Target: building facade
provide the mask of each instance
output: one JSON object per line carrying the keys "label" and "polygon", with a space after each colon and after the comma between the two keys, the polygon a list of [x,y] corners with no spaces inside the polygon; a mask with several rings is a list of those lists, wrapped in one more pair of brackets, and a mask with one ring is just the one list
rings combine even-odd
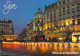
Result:
{"label": "building facade", "polygon": [[[70,39],[73,40],[72,37],[72,33],[75,32],[80,32],[80,28],[79,30],[80,24],[80,0],[59,0],[55,3],[47,6],[45,4],[45,13],[44,11],[45,17],[44,32],[45,35],[47,40],[54,39],[55,38],[56,39],[57,37],[58,41],[60,40],[64,40],[65,41],[69,39],[70,41]],[[80,38],[78,39],[79,41],[80,39]]]}
{"label": "building facade", "polygon": [[33,28],[33,24],[34,18],[31,20],[30,21],[26,26],[21,32],[18,36],[18,39],[22,41],[22,40],[25,41],[31,41],[34,35],[34,33],[32,32],[34,32]]}
{"label": "building facade", "polygon": [[4,21],[1,21],[0,19],[0,35],[13,35],[14,33],[13,22],[11,20],[5,21],[5,18]]}
{"label": "building facade", "polygon": [[27,34],[27,29],[25,27],[20,34],[18,36],[18,40],[26,40]]}
{"label": "building facade", "polygon": [[48,19],[52,20],[53,21],[58,21],[66,19],[75,18],[80,18],[80,12],[79,14],[80,10],[80,0],[59,0],[55,3],[47,6],[45,6],[45,21],[46,23]]}
{"label": "building facade", "polygon": [[[48,41],[59,42],[57,41],[62,42],[80,42],[80,0],[59,0],[55,3],[47,6],[45,4],[45,9],[44,14],[40,8],[38,8],[36,13],[35,14],[34,18],[30,21],[26,27],[28,30],[27,29],[27,34],[26,35],[28,40],[35,41],[42,41],[43,40]],[[24,30],[23,32],[25,32]],[[22,35],[24,35],[23,33]]]}
{"label": "building facade", "polygon": [[18,37],[17,39],[18,36],[16,35],[3,35],[4,39],[3,37],[2,40],[7,41],[17,41]]}
{"label": "building facade", "polygon": [[34,39],[41,41],[44,39],[43,31],[44,21],[44,14],[40,8],[38,8],[36,13],[35,14],[35,21],[34,25],[35,23],[35,29],[34,27],[35,31],[34,31],[36,35],[35,36],[36,38]]}
{"label": "building facade", "polygon": [[5,21],[5,18],[4,21],[1,21],[0,19],[0,40],[7,41],[15,41],[19,38],[16,38],[19,36],[15,35],[14,34],[13,22],[11,20]]}
{"label": "building facade", "polygon": [[30,21],[26,27],[29,27],[27,28],[28,32],[27,30],[27,37],[28,35],[27,40],[31,40],[30,41],[35,39],[33,38],[35,35],[33,27],[34,28],[33,24],[34,26],[33,21],[34,23],[34,18],[31,20]]}
{"label": "building facade", "polygon": [[[23,30],[21,33],[20,35],[19,33],[19,37],[21,34],[23,39],[24,38],[27,37],[27,40],[34,41],[42,41],[44,38],[43,32],[44,20],[44,14],[40,8],[38,8],[37,11],[34,16],[30,21],[25,28],[27,30]],[[26,35],[24,35],[25,33]],[[27,31],[27,34],[26,33]]]}

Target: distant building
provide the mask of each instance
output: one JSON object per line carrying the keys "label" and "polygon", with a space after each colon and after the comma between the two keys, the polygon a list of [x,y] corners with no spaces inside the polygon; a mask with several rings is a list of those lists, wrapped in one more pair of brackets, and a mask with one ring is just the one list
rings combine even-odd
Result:
{"label": "distant building", "polygon": [[26,26],[21,32],[18,36],[18,39],[21,40],[31,40],[31,39],[33,36],[33,19],[31,20],[30,21]]}
{"label": "distant building", "polygon": [[5,21],[5,18],[4,21],[1,21],[0,19],[0,35],[13,35],[14,33],[13,22],[11,20]]}
{"label": "distant building", "polygon": [[28,41],[29,40],[33,40],[31,41],[38,40],[43,40],[43,36],[44,38],[43,33],[44,20],[44,15],[41,9],[39,8],[38,8],[36,13],[35,14],[34,18],[30,20],[30,21],[27,25],[19,35],[19,38],[22,38],[23,41],[27,36]]}
{"label": "distant building", "polygon": [[15,35],[3,35],[4,39],[3,37],[2,40],[11,41],[19,39],[17,37],[19,36]]}
{"label": "distant building", "polygon": [[27,40],[28,36],[27,38],[28,34],[27,36],[27,30],[28,32],[27,28],[24,28],[20,34],[18,36],[18,40]]}
{"label": "distant building", "polygon": [[14,33],[13,22],[11,20],[5,21],[5,18],[4,21],[1,21],[0,19],[0,40],[11,41],[19,39],[17,37],[17,35],[14,35]]}

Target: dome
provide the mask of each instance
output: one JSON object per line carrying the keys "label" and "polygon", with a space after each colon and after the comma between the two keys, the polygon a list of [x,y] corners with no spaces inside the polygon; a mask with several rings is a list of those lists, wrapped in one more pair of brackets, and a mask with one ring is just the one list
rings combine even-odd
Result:
{"label": "dome", "polygon": [[39,14],[43,14],[42,10],[39,8],[38,8],[36,13],[35,14],[35,15]]}

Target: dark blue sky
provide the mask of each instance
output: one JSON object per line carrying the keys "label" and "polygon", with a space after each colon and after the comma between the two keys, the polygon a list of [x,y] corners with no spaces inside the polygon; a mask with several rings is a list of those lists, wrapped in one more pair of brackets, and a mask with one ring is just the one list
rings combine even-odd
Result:
{"label": "dark blue sky", "polygon": [[[4,20],[4,19],[8,20],[12,20],[14,25],[14,30],[15,34],[19,34],[22,30],[34,16],[35,13],[38,8],[41,8],[44,12],[44,8],[45,4],[48,5],[55,3],[57,0],[1,0],[0,3],[0,20]],[[16,4],[17,5],[17,9],[16,10],[12,9],[11,9],[7,15],[4,15],[3,12],[4,8],[3,5],[5,5],[7,1],[10,1],[10,4]]]}

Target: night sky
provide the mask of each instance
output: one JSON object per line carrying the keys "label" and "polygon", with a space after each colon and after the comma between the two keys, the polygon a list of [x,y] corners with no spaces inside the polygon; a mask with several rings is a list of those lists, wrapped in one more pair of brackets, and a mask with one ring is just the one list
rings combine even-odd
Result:
{"label": "night sky", "polygon": [[[5,20],[3,19],[8,20],[12,20],[14,25],[14,32],[15,34],[19,34],[23,29],[24,27],[25,29],[25,27],[28,23],[34,16],[35,13],[38,8],[40,8],[44,11],[45,4],[48,5],[55,3],[57,0],[0,0],[0,20]],[[10,1],[10,4],[16,4],[17,5],[17,9],[11,9],[7,15],[3,14],[4,7],[2,6],[4,5],[8,2],[6,1]]]}

